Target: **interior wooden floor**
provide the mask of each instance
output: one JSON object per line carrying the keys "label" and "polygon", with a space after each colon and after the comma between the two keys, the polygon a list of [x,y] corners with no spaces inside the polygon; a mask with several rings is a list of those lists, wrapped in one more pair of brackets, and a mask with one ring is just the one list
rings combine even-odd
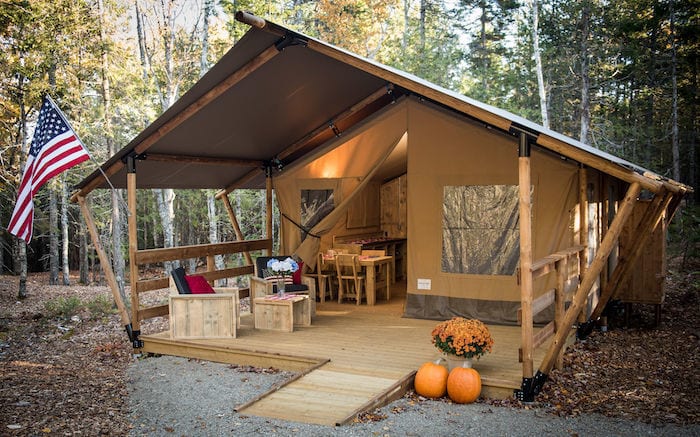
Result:
{"label": "interior wooden floor", "polygon": [[[401,396],[411,386],[414,373],[422,363],[438,359],[440,355],[431,342],[431,332],[437,321],[402,318],[406,283],[397,283],[393,288],[391,302],[379,297],[376,305],[371,307],[349,303],[326,302],[317,306],[317,314],[309,327],[296,328],[293,333],[254,330],[251,315],[242,316],[242,326],[236,339],[170,340],[168,332],[142,336],[145,352],[174,355],[243,365],[268,366],[302,372],[298,379],[250,404],[237,407],[247,414],[329,425],[345,423],[361,412]],[[510,397],[522,382],[522,368],[518,360],[518,349],[520,345],[520,328],[490,324],[489,328],[494,339],[493,351],[473,363],[482,376],[482,396],[494,398]],[[547,343],[534,352],[535,369],[543,358]],[[290,405],[299,405],[296,411]]]}

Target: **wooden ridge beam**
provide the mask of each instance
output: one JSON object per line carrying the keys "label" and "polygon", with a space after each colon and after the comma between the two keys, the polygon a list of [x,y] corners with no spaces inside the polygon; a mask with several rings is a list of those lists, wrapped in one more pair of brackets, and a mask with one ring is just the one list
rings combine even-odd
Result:
{"label": "wooden ridge beam", "polygon": [[241,166],[262,168],[264,164],[262,160],[256,160],[218,157],[208,157],[185,155],[155,154],[153,153],[149,153],[145,155],[147,161],[170,162],[176,162],[196,164],[211,165]]}
{"label": "wooden ridge beam", "polygon": [[[147,137],[135,146],[133,150],[135,154],[143,154],[156,142],[196,114],[209,103],[223,94],[231,88],[277,55],[279,51],[274,44],[264,50],[244,65],[215,86],[182,111],[175,115],[154,132]],[[102,183],[105,175],[99,174],[73,195],[72,200],[78,195],[84,196],[93,190]],[[109,177],[124,167],[124,162],[118,161],[103,171]]]}

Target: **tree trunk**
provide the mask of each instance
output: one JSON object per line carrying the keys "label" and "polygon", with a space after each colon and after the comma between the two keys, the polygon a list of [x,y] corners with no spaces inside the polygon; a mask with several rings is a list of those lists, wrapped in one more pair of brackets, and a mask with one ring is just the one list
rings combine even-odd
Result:
{"label": "tree trunk", "polygon": [[85,285],[89,285],[90,281],[89,274],[89,267],[88,238],[86,226],[82,216],[79,222],[80,232],[79,270],[80,274],[80,283]]}
{"label": "tree trunk", "polygon": [[[27,267],[26,244],[24,240],[17,240],[17,254],[15,266],[15,272],[19,271],[20,277],[18,287],[18,298],[23,299],[27,297],[26,283],[27,279]],[[22,156],[26,155],[28,146],[26,138],[27,138],[26,125],[26,110],[24,102],[24,97],[22,94],[20,98],[21,136],[20,140],[21,142]],[[18,89],[22,90],[23,88],[25,78],[21,75],[18,75],[19,84]],[[20,55],[23,61],[23,53]]]}
{"label": "tree trunk", "polygon": [[[163,246],[167,248],[174,246],[174,234],[173,230],[174,212],[174,204],[175,194],[173,189],[154,189],[154,193],[156,197],[157,206],[163,232]],[[168,273],[173,269],[179,266],[179,261],[166,261],[164,264],[166,272]]]}
{"label": "tree trunk", "polygon": [[590,89],[589,66],[588,40],[589,36],[590,16],[591,12],[590,5],[586,0],[582,8],[581,25],[581,42],[580,46],[581,50],[581,97],[580,134],[579,138],[582,143],[589,144],[590,116]]}
{"label": "tree trunk", "polygon": [[539,22],[539,9],[538,0],[531,0],[532,16],[533,55],[535,60],[539,94],[542,124],[545,128],[549,129],[547,93],[544,81],[540,47],[539,46],[539,32],[538,28]]}
{"label": "tree trunk", "polygon": [[[207,192],[207,201],[209,225],[209,239],[211,243],[219,243],[218,228],[218,215],[216,211],[215,192],[211,190]],[[217,269],[222,269],[225,267],[223,255],[215,255],[215,264]]]}
{"label": "tree trunk", "polygon": [[208,50],[209,46],[208,39],[209,24],[210,16],[212,15],[214,6],[213,4],[213,0],[205,0],[204,2],[202,31],[201,46],[202,44],[200,63],[200,78],[205,74],[209,67],[208,60]]}
{"label": "tree trunk", "polygon": [[[112,188],[111,195],[112,208],[111,212],[112,230],[112,267],[120,294],[125,303],[131,302],[126,297],[124,289],[125,261],[123,247],[123,231],[124,227],[122,217],[122,205],[124,202],[121,192]],[[98,7],[100,22],[100,39],[102,43],[101,61],[102,88],[104,107],[104,114],[103,118],[104,126],[104,136],[109,156],[113,156],[116,151],[114,146],[113,131],[111,122],[112,116],[112,108],[111,87],[109,79],[109,63],[108,54],[104,47],[106,47],[106,39],[104,25],[105,21],[105,16],[103,4],[103,0],[98,0]]]}
{"label": "tree trunk", "polygon": [[670,32],[672,55],[671,61],[672,75],[672,133],[671,137],[672,145],[673,173],[673,179],[677,181],[681,181],[680,168],[679,137],[678,116],[678,98],[677,75],[677,54],[675,28],[675,21],[674,0],[669,0],[670,14]]}
{"label": "tree trunk", "polygon": [[49,264],[50,270],[49,285],[57,285],[58,283],[59,260],[58,237],[58,205],[56,192],[52,183],[49,187]]}
{"label": "tree trunk", "polygon": [[17,299],[23,299],[29,296],[28,295],[26,286],[27,278],[27,246],[24,240],[20,240],[18,244],[19,244],[19,256],[20,274]]}
{"label": "tree trunk", "polygon": [[68,192],[64,178],[62,177],[60,182],[61,188],[61,232],[62,236],[61,240],[62,248],[61,252],[62,278],[62,285],[66,286],[70,285],[69,247],[70,242],[69,237],[68,206],[69,208]]}

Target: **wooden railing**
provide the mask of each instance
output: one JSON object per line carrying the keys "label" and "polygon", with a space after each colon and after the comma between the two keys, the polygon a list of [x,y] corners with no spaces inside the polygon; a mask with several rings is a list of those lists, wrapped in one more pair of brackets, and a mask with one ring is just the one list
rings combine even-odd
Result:
{"label": "wooden railing", "polygon": [[[580,269],[579,256],[585,247],[577,245],[546,256],[532,263],[531,272],[533,281],[537,278],[556,272],[556,286],[541,295],[532,301],[532,311],[533,317],[554,304],[554,319],[533,335],[532,347],[536,348],[541,345],[562,328],[562,323],[565,310],[565,303],[571,299],[566,294],[567,283],[571,278],[580,276]],[[522,307],[517,312],[518,324],[522,324]],[[523,349],[522,346],[519,350],[519,362],[523,361]],[[560,363],[560,358],[556,361]]]}
{"label": "wooden railing", "polygon": [[[207,257],[207,268],[205,272],[198,273],[210,282],[225,278],[233,278],[254,273],[254,265],[250,264],[224,269],[216,269],[214,259],[215,255],[227,255],[239,253],[248,253],[252,251],[261,250],[272,251],[272,239],[261,239],[230,242],[184,246],[169,248],[148,249],[136,251],[132,260],[137,266],[168,261]],[[169,276],[159,278],[153,279],[138,279],[132,283],[136,292],[132,294],[132,320],[140,321],[155,317],[167,315],[169,311],[168,304],[142,308],[139,295],[145,292],[169,287]]]}

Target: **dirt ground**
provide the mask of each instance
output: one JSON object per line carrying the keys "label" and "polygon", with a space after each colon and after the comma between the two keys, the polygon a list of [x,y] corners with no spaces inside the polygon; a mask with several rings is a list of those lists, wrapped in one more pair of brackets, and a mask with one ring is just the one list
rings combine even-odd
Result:
{"label": "dirt ground", "polygon": [[[133,358],[131,348],[119,319],[112,309],[109,291],[106,286],[49,286],[47,273],[30,275],[27,300],[17,301],[18,277],[0,275],[0,423],[0,435],[83,434],[127,435],[131,428],[127,403],[126,369]],[[567,417],[593,413],[656,424],[672,423],[688,425],[700,423],[700,372],[697,366],[700,359],[700,263],[688,265],[685,272],[677,272],[678,260],[670,260],[666,301],[662,309],[660,326],[654,327],[654,307],[641,305],[632,307],[629,326],[623,326],[621,309],[610,316],[608,332],[595,331],[587,340],[574,344],[565,355],[564,371],[553,371],[534,405],[521,405],[515,400],[481,402],[540,410],[544,413]],[[363,416],[361,420],[382,420],[370,413]],[[417,398],[418,402],[438,402]]]}

